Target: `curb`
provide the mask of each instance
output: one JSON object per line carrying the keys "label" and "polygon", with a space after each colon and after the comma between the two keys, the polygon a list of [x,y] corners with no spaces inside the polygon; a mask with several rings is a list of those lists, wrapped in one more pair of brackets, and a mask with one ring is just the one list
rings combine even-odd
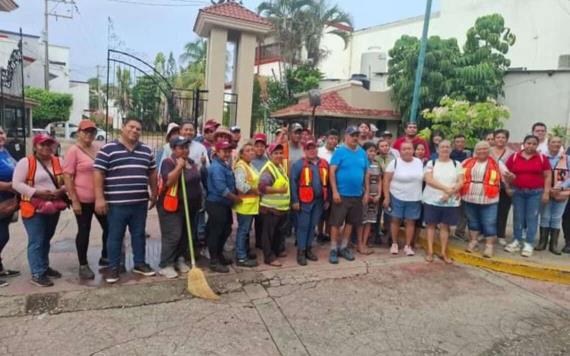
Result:
{"label": "curb", "polygon": [[[457,262],[485,269],[509,274],[537,280],[570,285],[570,267],[555,265],[548,265],[522,261],[499,257],[487,258],[483,257],[480,253],[468,253],[450,242],[448,249],[448,256]],[[423,249],[427,252],[427,240],[423,235],[420,239],[420,243]],[[440,245],[437,238],[434,244],[434,254],[439,255]]]}

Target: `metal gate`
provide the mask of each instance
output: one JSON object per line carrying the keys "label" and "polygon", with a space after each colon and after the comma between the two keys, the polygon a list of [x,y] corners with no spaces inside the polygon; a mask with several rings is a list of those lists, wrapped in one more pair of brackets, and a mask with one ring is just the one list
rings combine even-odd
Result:
{"label": "metal gate", "polygon": [[122,51],[109,49],[107,59],[106,114],[106,122],[107,140],[116,138],[125,118],[136,117],[142,122],[143,130],[141,141],[147,144],[157,152],[165,142],[165,134],[168,124],[172,122],[179,123],[185,120],[192,120],[198,129],[199,119],[204,110],[208,90],[194,90],[175,88],[173,84],[173,78],[167,78],[154,67],[147,62],[133,55]]}

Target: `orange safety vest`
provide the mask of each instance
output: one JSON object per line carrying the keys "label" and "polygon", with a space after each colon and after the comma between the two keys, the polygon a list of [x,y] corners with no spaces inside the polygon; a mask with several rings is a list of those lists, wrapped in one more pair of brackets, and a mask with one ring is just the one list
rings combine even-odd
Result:
{"label": "orange safety vest", "polygon": [[[173,186],[169,188],[165,186],[165,183],[160,173],[156,173],[158,174],[158,191],[162,193],[164,191],[163,207],[166,212],[177,212],[179,206],[178,189],[179,181],[181,180],[181,176],[179,179]],[[171,160],[175,163],[171,157],[166,158]]]}
{"label": "orange safety vest", "polygon": [[[31,202],[31,197],[26,195],[21,197],[20,206],[20,211],[22,218],[30,218],[34,216],[36,209]],[[37,168],[37,159],[33,154],[28,157],[28,171],[26,179],[26,184],[31,187],[33,187],[35,183],[35,176]],[[57,188],[58,188],[64,184],[63,175],[63,171],[58,157],[52,156],[51,160],[52,166],[53,174],[56,180]]]}
{"label": "orange safety vest", "polygon": [[477,162],[477,158],[470,158],[462,164],[465,169],[465,179],[461,194],[464,195],[468,194],[472,183],[482,183],[484,187],[484,195],[489,198],[494,198],[498,196],[500,191],[501,174],[500,173],[499,165],[493,158],[489,158],[488,161],[484,178],[482,182],[473,181],[472,176],[472,169]]}
{"label": "orange safety vest", "polygon": [[[313,176],[313,172],[309,166],[308,160],[305,158],[303,158],[303,168],[301,172],[299,184],[299,199],[301,203],[309,204],[313,202],[314,198],[314,190],[312,186]],[[329,167],[327,162],[323,159],[319,159],[318,165],[319,173],[320,178],[322,187],[323,194],[323,198],[326,202],[328,194],[328,171]]]}

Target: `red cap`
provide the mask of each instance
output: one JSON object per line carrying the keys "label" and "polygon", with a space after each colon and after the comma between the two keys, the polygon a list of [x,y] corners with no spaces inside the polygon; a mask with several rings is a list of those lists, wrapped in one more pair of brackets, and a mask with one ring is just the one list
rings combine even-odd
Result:
{"label": "red cap", "polygon": [[221,124],[216,121],[217,120],[210,118],[212,119],[208,119],[205,123],[204,126],[208,126],[212,125],[216,127],[220,126]]}
{"label": "red cap", "polygon": [[43,144],[49,142],[50,142],[53,144],[57,143],[57,141],[49,135],[41,133],[33,137],[33,145],[39,144]]}
{"label": "red cap", "polygon": [[224,149],[228,149],[232,148],[232,145],[227,141],[221,141],[217,143],[216,143],[215,147],[216,151],[222,150]]}
{"label": "red cap", "polygon": [[253,136],[254,139],[254,143],[260,142],[267,143],[267,135],[263,133],[257,133]]}
{"label": "red cap", "polygon": [[311,139],[304,143],[304,149],[308,149],[311,146],[317,147],[315,146],[317,146],[315,141]]}
{"label": "red cap", "polygon": [[268,151],[268,153],[271,154],[276,150],[279,149],[283,150],[283,145],[279,143],[273,143],[269,146]]}
{"label": "red cap", "polygon": [[79,124],[78,129],[83,131],[84,130],[91,128],[96,128],[96,126],[94,122],[90,120],[86,119],[83,119]]}

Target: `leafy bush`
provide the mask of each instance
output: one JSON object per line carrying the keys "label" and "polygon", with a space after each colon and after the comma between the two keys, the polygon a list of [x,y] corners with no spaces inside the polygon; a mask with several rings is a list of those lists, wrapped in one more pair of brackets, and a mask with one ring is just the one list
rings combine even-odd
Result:
{"label": "leafy bush", "polygon": [[25,90],[25,94],[26,98],[31,99],[39,103],[39,105],[32,109],[33,115],[33,122],[35,127],[44,127],[51,122],[56,121],[68,121],[73,100],[72,96],[68,94],[49,92],[43,89],[28,87]]}

